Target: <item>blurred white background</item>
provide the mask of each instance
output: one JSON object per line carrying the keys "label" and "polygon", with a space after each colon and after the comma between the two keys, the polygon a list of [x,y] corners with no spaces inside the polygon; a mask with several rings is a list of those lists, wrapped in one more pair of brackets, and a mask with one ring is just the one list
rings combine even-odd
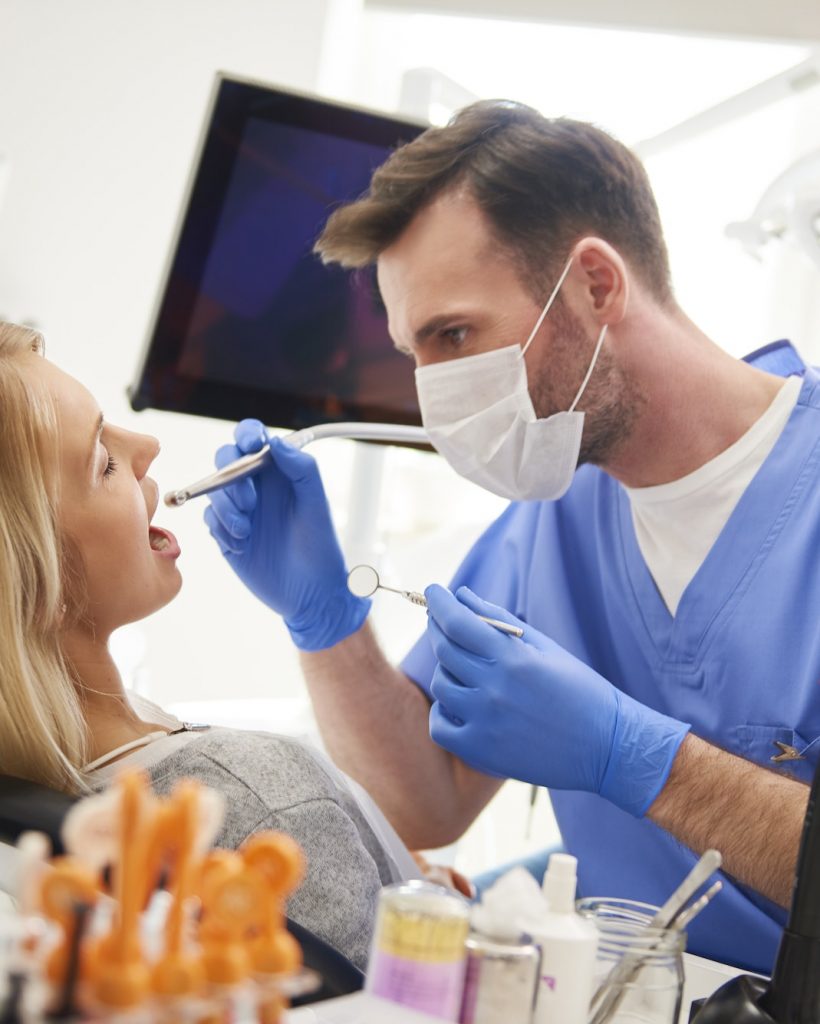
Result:
{"label": "blurred white background", "polygon": [[[213,450],[230,436],[231,424],[129,408],[124,392],[135,371],[214,75],[218,69],[387,111],[398,109],[406,70],[431,67],[477,96],[524,100],[551,116],[564,114],[593,121],[635,145],[814,56],[820,17],[812,4],[732,2],[717,6],[679,0],[656,12],[646,2],[618,5],[625,28],[606,27],[602,3],[460,3],[336,0],[0,0],[0,318],[31,322],[45,332],[49,357],[90,386],[109,420],[159,436],[164,448],[154,470],[163,491],[209,471]],[[678,299],[695,321],[729,351],[738,355],[788,335],[808,358],[820,363],[819,264],[788,243],[767,244],[757,262],[724,234],[727,223],[747,219],[770,182],[797,158],[820,147],[820,87],[809,72],[801,89],[767,104],[751,98],[732,119],[646,157],[667,233]],[[304,692],[294,651],[283,626],[234,579],[201,523],[202,502],[159,516],[183,542],[184,592],[172,606],[117,637],[118,656],[139,690],[159,702],[266,700],[265,705],[223,705],[222,714],[272,727],[303,721]],[[436,457],[396,449],[388,453],[379,523],[383,575],[402,587],[421,589],[432,580],[447,581],[468,546],[504,504],[458,478]],[[528,787],[508,785],[458,847],[458,864],[470,872],[556,839],[547,801],[541,798],[530,837],[524,836]],[[425,625],[422,611],[385,594],[376,601],[375,622],[390,656],[400,657]],[[346,524],[353,443],[327,442],[315,449],[340,529]],[[540,20],[502,20],[514,10],[538,12]]]}

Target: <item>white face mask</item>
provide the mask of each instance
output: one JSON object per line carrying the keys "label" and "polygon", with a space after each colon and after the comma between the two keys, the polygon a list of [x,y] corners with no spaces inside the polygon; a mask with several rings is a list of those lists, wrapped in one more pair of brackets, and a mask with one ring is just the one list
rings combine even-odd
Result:
{"label": "white face mask", "polygon": [[570,486],[578,463],[585,414],[574,410],[589,381],[608,328],[602,327],[589,369],[569,410],[538,420],[529,393],[524,356],[553,303],[572,263],[570,258],[523,349],[517,345],[417,368],[415,376],[423,423],[431,443],[456,472],[492,492],[513,500],[553,500],[562,496]]}

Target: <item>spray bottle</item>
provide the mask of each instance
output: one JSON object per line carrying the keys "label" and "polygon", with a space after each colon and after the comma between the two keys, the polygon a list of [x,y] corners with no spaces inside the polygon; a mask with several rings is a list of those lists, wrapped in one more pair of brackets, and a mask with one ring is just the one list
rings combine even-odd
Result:
{"label": "spray bottle", "polygon": [[534,1019],[535,1024],[585,1024],[588,1018],[590,1000],[592,993],[598,938],[596,926],[575,911],[575,900],[577,859],[567,854],[552,854],[542,887],[549,908],[543,919],[530,929],[533,941],[542,949],[541,972]]}

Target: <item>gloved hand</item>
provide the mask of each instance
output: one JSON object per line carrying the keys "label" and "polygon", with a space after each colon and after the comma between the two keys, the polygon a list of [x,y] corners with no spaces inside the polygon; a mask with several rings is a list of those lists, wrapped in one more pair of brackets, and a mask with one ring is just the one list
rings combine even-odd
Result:
{"label": "gloved hand", "polygon": [[260,448],[270,439],[272,463],[259,473],[209,495],[210,504],[205,511],[205,522],[229,564],[249,589],[267,605],[282,615],[297,647],[310,651],[331,647],[360,628],[368,612],[371,601],[353,596],[347,588],[347,575],[318,468],[313,458],[273,436],[269,439],[262,423],[249,419],[238,423],[234,433],[236,445],[225,445],[216,452],[217,468]]}
{"label": "gloved hand", "polygon": [[[643,816],[667,780],[675,755],[690,727],[634,701],[543,634],[462,587],[455,594],[435,584],[425,590],[429,613],[428,632],[438,663],[432,682],[433,703],[430,714],[430,732],[434,741],[480,771],[559,789],[581,790],[599,794],[636,817]],[[525,633],[521,640],[502,633],[477,618],[476,612],[521,626]]]}

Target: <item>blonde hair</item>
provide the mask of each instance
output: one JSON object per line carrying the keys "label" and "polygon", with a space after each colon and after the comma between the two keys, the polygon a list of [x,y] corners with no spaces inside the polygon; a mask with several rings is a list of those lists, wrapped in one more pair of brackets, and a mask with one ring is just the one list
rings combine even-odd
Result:
{"label": "blonde hair", "polygon": [[87,730],[76,685],[60,646],[60,631],[66,610],[69,557],[57,524],[56,509],[58,493],[57,457],[59,444],[56,411],[46,392],[27,383],[21,364],[22,354],[43,351],[43,337],[29,328],[0,322],[0,773],[22,777],[69,793],[87,790],[81,771],[87,753]]}

